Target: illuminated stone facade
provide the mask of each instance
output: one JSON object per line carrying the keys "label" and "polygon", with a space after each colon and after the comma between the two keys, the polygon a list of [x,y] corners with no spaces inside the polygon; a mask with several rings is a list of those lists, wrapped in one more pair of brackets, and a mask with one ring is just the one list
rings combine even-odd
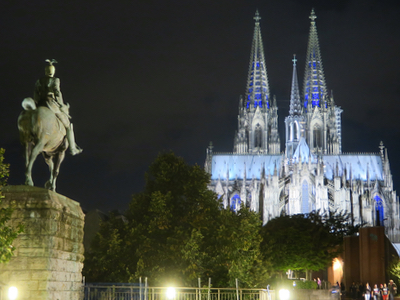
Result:
{"label": "illuminated stone facade", "polygon": [[5,286],[14,286],[18,288],[18,299],[44,300],[55,299],[62,300],[83,299],[82,273],[83,263],[83,238],[84,216],[79,203],[47,189],[28,186],[8,186],[1,189],[4,196],[1,205],[5,206],[13,205],[15,209],[11,217],[11,225],[22,223],[25,227],[24,232],[13,242],[16,249],[10,262],[0,265],[0,282]]}
{"label": "illuminated stone facade", "polygon": [[378,153],[342,153],[341,140],[341,108],[336,105],[332,93],[328,93],[321,59],[314,10],[310,15],[311,22],[306,61],[303,92],[301,97],[297,76],[296,65],[297,59],[293,58],[292,88],[288,115],[285,119],[285,150],[281,153],[278,129],[278,118],[276,100],[270,101],[269,86],[259,23],[260,19],[257,11],[255,18],[255,27],[245,95],[239,102],[238,129],[234,141],[233,153],[214,153],[211,145],[207,150],[205,168],[211,175],[210,189],[214,190],[222,199],[225,207],[237,210],[241,204],[261,213],[264,224],[283,213],[288,214],[308,213],[313,210],[325,211],[330,210],[348,211],[356,225],[362,223],[366,226],[385,226],[385,233],[392,242],[400,242],[399,200],[394,190],[387,151],[381,142]]}

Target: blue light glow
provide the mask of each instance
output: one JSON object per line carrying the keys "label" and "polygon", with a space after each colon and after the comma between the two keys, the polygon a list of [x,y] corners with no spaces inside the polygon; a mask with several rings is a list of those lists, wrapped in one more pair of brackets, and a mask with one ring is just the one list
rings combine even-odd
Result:
{"label": "blue light glow", "polygon": [[320,101],[318,100],[313,100],[312,102],[312,106],[315,107],[316,106],[320,107]]}
{"label": "blue light glow", "polygon": [[378,195],[374,197],[375,202],[376,220],[376,226],[384,226],[384,211],[383,202],[381,198]]}
{"label": "blue light glow", "polygon": [[238,196],[240,195],[235,194],[231,199],[230,209],[233,211],[238,211],[236,210],[240,209],[241,201],[240,197]]}
{"label": "blue light glow", "polygon": [[248,100],[246,107],[248,109],[249,109],[250,103]]}
{"label": "blue light glow", "polygon": [[260,108],[262,108],[262,101],[260,99],[259,104]]}

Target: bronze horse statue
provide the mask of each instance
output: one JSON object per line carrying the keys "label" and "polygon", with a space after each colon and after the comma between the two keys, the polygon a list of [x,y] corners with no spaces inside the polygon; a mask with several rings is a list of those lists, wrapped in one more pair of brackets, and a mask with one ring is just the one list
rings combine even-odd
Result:
{"label": "bronze horse statue", "polygon": [[[57,177],[59,173],[60,166],[65,156],[65,152],[69,145],[66,136],[66,128],[52,110],[44,106],[37,107],[33,98],[25,98],[22,103],[24,109],[18,119],[18,126],[20,137],[20,141],[25,149],[25,173],[26,179],[25,184],[33,186],[32,173],[32,167],[38,155],[42,153],[50,171],[50,179],[45,183],[45,188],[55,191]],[[68,109],[70,105],[66,105]]]}

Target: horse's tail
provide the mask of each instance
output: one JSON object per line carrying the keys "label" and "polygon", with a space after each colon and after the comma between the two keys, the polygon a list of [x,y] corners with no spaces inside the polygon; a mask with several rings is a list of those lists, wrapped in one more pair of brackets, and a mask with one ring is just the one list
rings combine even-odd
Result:
{"label": "horse's tail", "polygon": [[31,110],[35,110],[37,108],[35,102],[31,97],[29,97],[25,98],[22,102],[22,107],[27,111]]}

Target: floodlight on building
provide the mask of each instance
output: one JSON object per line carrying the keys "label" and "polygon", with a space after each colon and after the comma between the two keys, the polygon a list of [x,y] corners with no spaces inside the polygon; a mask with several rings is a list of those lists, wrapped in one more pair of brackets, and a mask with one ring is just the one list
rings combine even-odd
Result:
{"label": "floodlight on building", "polygon": [[15,300],[17,298],[18,294],[18,289],[15,287],[13,286],[9,288],[8,291],[8,298],[11,300]]}
{"label": "floodlight on building", "polygon": [[166,293],[166,295],[167,299],[171,299],[170,300],[175,298],[176,292],[176,291],[174,287],[168,287]]}
{"label": "floodlight on building", "polygon": [[279,299],[282,300],[288,300],[290,296],[290,294],[289,290],[285,289],[281,289],[280,291],[279,289]]}
{"label": "floodlight on building", "polygon": [[342,268],[342,265],[340,261],[338,260],[340,259],[335,258],[333,262],[333,268],[334,270],[338,270],[338,269]]}

